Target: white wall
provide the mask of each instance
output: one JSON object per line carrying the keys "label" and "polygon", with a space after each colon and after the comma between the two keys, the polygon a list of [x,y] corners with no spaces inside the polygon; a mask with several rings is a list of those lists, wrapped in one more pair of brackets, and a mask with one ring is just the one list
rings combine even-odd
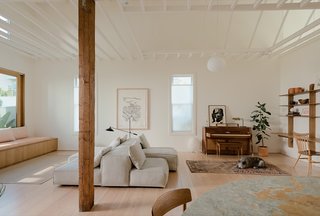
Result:
{"label": "white wall", "polygon": [[32,73],[34,64],[34,60],[20,53],[5,45],[0,43],[0,67],[6,69],[15,71],[21,73],[25,74],[25,122],[28,128],[29,133],[32,135],[33,133],[33,125],[32,110],[33,112],[32,105],[32,98],[33,100],[32,91],[32,87],[33,83],[32,78]]}
{"label": "white wall", "polygon": [[[228,62],[226,68],[220,73],[211,73],[206,70],[206,59],[197,60],[183,59],[179,60],[172,60],[113,62],[97,61],[96,66],[97,107],[96,118],[96,145],[108,144],[116,134],[104,131],[108,126],[116,126],[116,88],[150,88],[150,129],[143,132],[153,146],[171,146],[181,151],[190,151],[190,144],[196,143],[200,144],[202,127],[208,124],[208,105],[215,104],[222,104],[227,106],[227,116],[228,122],[232,122],[232,117],[242,117],[246,119],[245,125],[250,125],[249,116],[257,101],[266,102],[268,108],[272,113],[271,124],[278,131],[279,119],[278,99],[279,89],[279,83],[278,66],[276,62],[269,61],[241,62]],[[34,105],[39,108],[35,114],[35,125],[37,134],[55,136],[59,137],[60,149],[77,149],[77,136],[73,132],[73,78],[78,72],[78,62],[50,61],[36,61],[35,70],[36,84],[34,94]],[[169,131],[169,75],[180,73],[193,74],[196,80],[197,98],[197,137],[191,136],[170,136]],[[280,152],[277,137],[273,136],[269,143],[270,152]]]}
{"label": "white wall", "polygon": [[[282,94],[287,93],[288,88],[295,87],[302,87],[306,89],[309,89],[309,84],[314,83],[316,84],[315,88],[320,88],[320,70],[319,72],[320,64],[319,58],[320,56],[320,41],[318,41],[303,47],[287,55],[280,59],[280,89]],[[308,118],[294,118],[294,131],[299,132],[308,132]],[[283,139],[281,146],[281,152],[285,154],[289,155],[293,157],[297,157],[296,145],[294,143],[294,148],[288,148],[287,139]],[[281,126],[284,132],[287,132],[287,118],[281,118]],[[319,127],[320,120],[318,117],[316,120],[316,136],[320,138],[320,132]],[[285,97],[280,97],[280,104],[287,104],[287,98]],[[320,107],[317,105],[317,115],[320,116]],[[320,103],[320,95],[318,92],[317,97],[317,102]],[[281,114],[286,112],[286,108],[280,110]],[[303,95],[299,98],[304,98],[308,97],[308,95]],[[319,144],[317,144],[317,149],[319,149]],[[296,95],[295,100],[299,99]]]}

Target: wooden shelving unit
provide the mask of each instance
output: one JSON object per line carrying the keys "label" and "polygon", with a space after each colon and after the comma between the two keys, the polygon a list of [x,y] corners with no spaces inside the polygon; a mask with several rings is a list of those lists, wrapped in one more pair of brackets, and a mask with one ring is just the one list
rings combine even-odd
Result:
{"label": "wooden shelving unit", "polygon": [[[283,94],[279,96],[283,97],[287,97],[288,101],[288,103],[280,106],[289,108],[288,109],[288,113],[289,113],[291,108],[298,106],[308,106],[309,108],[309,115],[284,115],[281,117],[287,117],[288,119],[288,133],[276,133],[277,135],[281,137],[288,138],[288,145],[289,147],[293,147],[293,140],[294,122],[294,118],[308,118],[309,122],[309,136],[310,140],[311,148],[315,149],[315,144],[316,142],[320,142],[320,138],[315,138],[316,132],[316,118],[320,118],[320,116],[316,116],[316,106],[320,105],[320,103],[316,103],[316,95],[320,90],[320,89],[316,89],[318,90],[313,90],[305,91],[300,93],[292,94]],[[308,95],[309,103],[307,104],[294,104],[293,105],[295,96],[299,96],[297,95]]]}

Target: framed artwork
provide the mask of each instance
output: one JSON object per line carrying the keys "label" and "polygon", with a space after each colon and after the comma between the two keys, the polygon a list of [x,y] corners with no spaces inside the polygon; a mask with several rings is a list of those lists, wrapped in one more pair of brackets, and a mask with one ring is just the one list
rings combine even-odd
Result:
{"label": "framed artwork", "polygon": [[224,105],[209,105],[208,108],[209,122],[209,126],[219,126],[220,124],[225,125],[226,123],[226,106]]}
{"label": "framed artwork", "polygon": [[148,100],[149,90],[146,88],[118,88],[117,91],[117,128],[122,129],[133,129],[137,130],[148,129]]}

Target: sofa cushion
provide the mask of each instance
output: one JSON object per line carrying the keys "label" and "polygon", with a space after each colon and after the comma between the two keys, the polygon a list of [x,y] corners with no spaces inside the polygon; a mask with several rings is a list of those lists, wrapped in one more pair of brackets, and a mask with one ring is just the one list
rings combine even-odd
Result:
{"label": "sofa cushion", "polygon": [[28,137],[28,132],[26,127],[24,126],[25,127],[21,127],[13,128],[11,129],[15,138],[16,139],[20,139]]}
{"label": "sofa cushion", "polygon": [[96,167],[100,166],[101,159],[103,155],[104,155],[110,151],[111,151],[112,147],[110,146],[106,147],[95,147],[94,165],[94,167]]}
{"label": "sofa cushion", "polygon": [[109,147],[114,148],[118,146],[119,144],[120,146],[120,137],[116,137],[114,140],[113,139],[109,145]]}
{"label": "sofa cushion", "polygon": [[15,140],[14,134],[13,133],[11,129],[12,128],[3,128],[5,129],[0,129],[0,143],[7,142]]}
{"label": "sofa cushion", "polygon": [[142,134],[139,136],[141,143],[143,149],[151,147],[150,146],[150,145],[146,138],[144,134]]}
{"label": "sofa cushion", "polygon": [[[78,185],[79,183],[79,177],[78,164],[78,160],[73,160],[72,162],[68,163],[65,164],[56,168],[55,168],[53,176],[53,182],[54,184],[65,185]],[[101,173],[99,168],[95,168],[94,171],[94,185],[101,185]]]}
{"label": "sofa cushion", "polygon": [[141,169],[144,163],[146,158],[145,154],[142,149],[140,144],[137,143],[130,146],[129,147],[129,155],[132,162],[135,166],[137,169]]}
{"label": "sofa cushion", "polygon": [[130,186],[145,187],[165,187],[167,183],[168,179],[169,171],[168,165],[165,159],[161,158],[146,158],[145,162],[141,168],[142,169],[137,169],[133,168],[130,173]]}
{"label": "sofa cushion", "polygon": [[174,171],[178,170],[177,169],[177,162],[178,164],[177,156],[177,152],[174,148],[168,147],[151,147],[149,148],[143,149],[144,152],[147,158],[163,158],[167,160],[169,166],[169,170]]}

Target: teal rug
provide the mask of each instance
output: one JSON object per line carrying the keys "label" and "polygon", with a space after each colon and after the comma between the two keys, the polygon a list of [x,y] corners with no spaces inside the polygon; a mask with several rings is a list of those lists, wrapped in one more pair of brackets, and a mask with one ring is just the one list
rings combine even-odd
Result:
{"label": "teal rug", "polygon": [[225,215],[230,216],[236,216],[240,215],[251,216],[269,216],[273,215],[277,216],[288,215],[295,215],[312,216],[319,215],[320,209],[320,178],[314,177],[268,176],[267,176],[257,178],[237,181],[218,187],[207,192],[191,203],[183,214],[183,216],[221,216]]}

